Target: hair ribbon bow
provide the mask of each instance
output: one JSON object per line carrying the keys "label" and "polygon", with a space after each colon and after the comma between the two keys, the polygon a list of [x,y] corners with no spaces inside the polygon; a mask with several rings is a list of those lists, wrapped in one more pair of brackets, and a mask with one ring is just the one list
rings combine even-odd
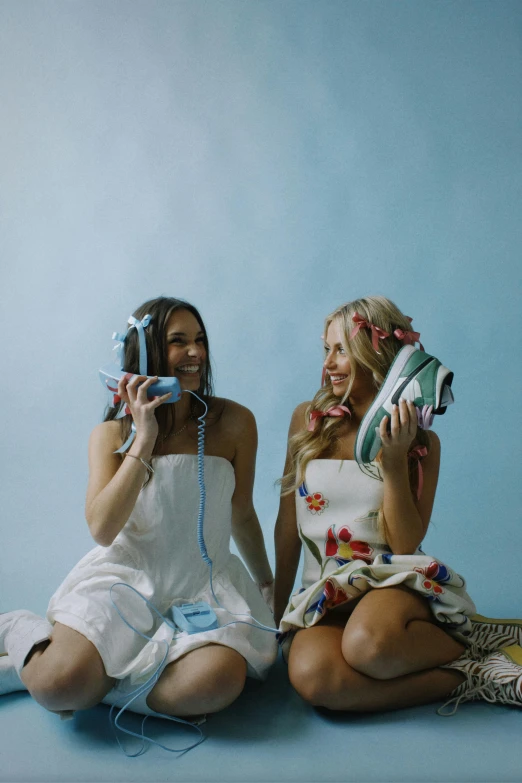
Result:
{"label": "hair ribbon bow", "polygon": [[313,410],[310,413],[310,420],[307,428],[310,432],[314,431],[318,420],[325,417],[343,417],[346,415],[351,416],[350,410],[346,406],[340,405],[330,407],[327,411]]}
{"label": "hair ribbon bow", "polygon": [[352,330],[350,334],[350,340],[354,338],[361,328],[367,328],[371,330],[372,336],[372,343],[374,350],[378,353],[378,339],[384,339],[389,336],[389,333],[369,322],[356,312],[352,317],[352,321],[354,321],[356,325]]}
{"label": "hair ribbon bow", "polygon": [[[416,342],[419,342],[420,349],[424,351],[424,347],[420,341],[420,333],[415,331],[403,330],[397,327],[393,333],[395,337],[401,341],[406,345],[412,345]],[[408,320],[412,323],[412,318],[407,316]]]}
{"label": "hair ribbon bow", "polygon": [[[147,375],[147,362],[146,339],[144,330],[150,323],[152,319],[151,315],[147,314],[144,318],[140,320],[131,315],[128,320],[129,327],[127,333],[132,328],[136,328],[138,333],[139,345],[139,371],[141,375]],[[124,343],[127,335],[116,332],[113,332],[112,339],[118,342],[113,349],[116,353],[120,369],[123,369],[124,359]]]}
{"label": "hair ribbon bow", "polygon": [[[147,375],[147,358],[146,339],[144,330],[150,323],[152,319],[152,315],[148,314],[140,320],[131,315],[128,319],[129,326],[127,332],[132,328],[136,328],[138,333],[139,345],[139,371],[140,375]],[[120,369],[124,370],[124,344],[126,335],[114,331],[112,337],[117,343],[114,347],[117,356]],[[133,441],[136,433],[136,427],[132,420],[130,433],[125,443],[114,453],[123,453],[129,448]],[[129,406],[122,403],[119,411],[115,418],[119,419],[126,415],[131,414]],[[121,403],[121,398],[116,394],[113,395],[113,405]],[[132,373],[128,373],[128,378],[132,377]]]}

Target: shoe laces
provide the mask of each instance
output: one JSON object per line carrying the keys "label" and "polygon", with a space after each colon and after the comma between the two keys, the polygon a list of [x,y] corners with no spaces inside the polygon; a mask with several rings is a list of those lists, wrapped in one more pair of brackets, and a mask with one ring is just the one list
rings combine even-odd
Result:
{"label": "shoe laces", "polygon": [[[481,698],[490,703],[497,702],[498,685],[492,682],[484,683],[473,685],[473,675],[468,673],[465,680],[457,689],[452,692],[456,695],[450,697],[441,707],[436,710],[437,714],[443,717],[450,717],[455,714],[462,700],[468,701]],[[454,702],[453,708],[448,712],[443,710]]]}

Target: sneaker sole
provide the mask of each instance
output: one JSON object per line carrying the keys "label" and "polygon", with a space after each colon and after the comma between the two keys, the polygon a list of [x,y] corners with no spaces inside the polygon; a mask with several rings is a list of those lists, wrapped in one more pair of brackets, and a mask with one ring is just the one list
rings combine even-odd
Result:
{"label": "sneaker sole", "polygon": [[522,668],[522,647],[516,644],[507,647],[503,647],[499,652],[501,652],[513,663],[517,665]]}
{"label": "sneaker sole", "polygon": [[481,624],[488,624],[501,626],[508,625],[514,626],[522,628],[522,619],[516,618],[517,619],[503,618],[492,618],[478,614],[470,616],[470,620],[474,623]]}

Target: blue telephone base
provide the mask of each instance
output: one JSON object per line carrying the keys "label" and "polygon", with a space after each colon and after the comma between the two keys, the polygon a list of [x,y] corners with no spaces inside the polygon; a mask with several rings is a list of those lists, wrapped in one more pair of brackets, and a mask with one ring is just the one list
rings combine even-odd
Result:
{"label": "blue telephone base", "polygon": [[172,618],[177,626],[184,631],[190,634],[199,633],[204,631],[213,630],[219,627],[219,623],[215,614],[208,603],[202,601],[192,604],[186,604],[171,607]]}

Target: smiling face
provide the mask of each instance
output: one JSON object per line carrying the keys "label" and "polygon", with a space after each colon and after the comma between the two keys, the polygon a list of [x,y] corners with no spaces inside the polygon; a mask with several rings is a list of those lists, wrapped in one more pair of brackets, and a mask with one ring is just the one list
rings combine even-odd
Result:
{"label": "smiling face", "polygon": [[338,319],[334,319],[329,323],[324,342],[325,351],[324,368],[330,379],[333,394],[340,399],[344,398],[349,389],[348,401],[353,404],[358,404],[375,396],[376,390],[373,378],[373,374],[370,370],[358,363],[356,366],[353,356],[349,356],[344,346],[345,335],[342,322]]}
{"label": "smiling face", "polygon": [[343,333],[340,324],[337,320],[333,320],[329,325],[324,340],[324,350],[325,352],[324,367],[331,380],[333,393],[339,397],[343,397],[349,385],[351,368],[350,361],[343,346]]}
{"label": "smiling face", "polygon": [[207,357],[204,332],[196,317],[190,311],[183,309],[177,309],[169,318],[166,329],[167,358],[169,374],[178,378],[182,389],[189,389],[194,391],[199,388]]}

